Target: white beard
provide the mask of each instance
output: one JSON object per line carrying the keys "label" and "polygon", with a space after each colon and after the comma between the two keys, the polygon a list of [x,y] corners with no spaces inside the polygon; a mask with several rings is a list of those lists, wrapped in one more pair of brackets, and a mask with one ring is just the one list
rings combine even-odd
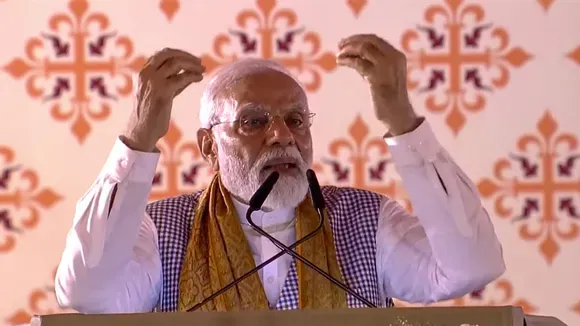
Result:
{"label": "white beard", "polygon": [[270,159],[282,157],[291,157],[295,159],[299,162],[298,166],[299,173],[281,173],[279,178],[263,205],[263,208],[273,210],[283,208],[290,208],[295,207],[304,200],[309,188],[307,179],[305,174],[309,166],[303,159],[298,150],[294,147],[275,149],[259,158],[251,168],[241,159],[224,151],[218,141],[218,158],[220,169],[220,175],[225,187],[235,196],[247,203],[256,191],[269,175],[262,169]]}

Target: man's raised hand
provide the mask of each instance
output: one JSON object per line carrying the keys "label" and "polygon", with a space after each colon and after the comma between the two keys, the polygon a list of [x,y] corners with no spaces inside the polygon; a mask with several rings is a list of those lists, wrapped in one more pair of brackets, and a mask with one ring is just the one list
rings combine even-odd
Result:
{"label": "man's raised hand", "polygon": [[201,59],[182,50],[165,48],[150,57],[139,73],[138,84],[135,104],[126,130],[123,136],[123,141],[134,150],[146,152],[154,151],[157,141],[167,133],[170,121],[173,99],[191,84],[202,80],[205,68],[201,63]]}

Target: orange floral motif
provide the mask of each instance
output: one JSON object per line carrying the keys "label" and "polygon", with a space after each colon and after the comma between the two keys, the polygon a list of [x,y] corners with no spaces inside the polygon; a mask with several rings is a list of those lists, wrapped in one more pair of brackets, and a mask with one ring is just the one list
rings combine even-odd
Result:
{"label": "orange floral motif", "polygon": [[152,191],[149,200],[153,201],[188,193],[203,189],[208,184],[209,178],[213,175],[213,171],[204,161],[200,153],[196,142],[183,140],[183,134],[177,125],[172,121],[169,130],[158,145],[161,155],[157,173],[154,178]]}
{"label": "orange floral motif", "polygon": [[[44,315],[66,313],[72,313],[72,310],[64,310],[60,308],[57,302],[53,283],[51,281],[51,285],[35,289],[29,294],[27,307],[25,308],[19,309],[10,315],[4,320],[7,325],[20,325],[29,324],[33,315]],[[56,268],[55,268],[52,279],[54,280],[54,276],[56,272]]]}
{"label": "orange floral motif", "polygon": [[446,306],[517,306],[521,307],[526,314],[530,314],[538,311],[538,308],[525,299],[515,297],[513,285],[507,279],[499,279],[483,289],[471,293],[463,297],[427,305],[420,305],[407,303],[399,300],[394,300],[397,307]]}
{"label": "orange floral motif", "polygon": [[573,50],[571,51],[566,56],[577,64],[580,65],[580,45]]}
{"label": "orange floral motif", "polygon": [[383,194],[401,202],[404,207],[411,211],[411,204],[406,192],[400,183],[389,178],[388,174],[395,174],[385,141],[380,137],[369,137],[369,129],[362,116],[358,115],[348,129],[349,138],[342,138],[334,140],[329,146],[330,158],[325,158],[313,165],[313,170],[319,174],[321,183],[329,183],[340,186],[350,186]]}
{"label": "orange floral motif", "polygon": [[537,0],[538,4],[540,4],[545,11],[547,12],[551,7],[554,4],[555,0]]}
{"label": "orange floral motif", "polygon": [[169,21],[171,21],[177,12],[180,8],[180,0],[161,0],[159,4],[160,10],[162,11]]}
{"label": "orange floral motif", "polygon": [[571,133],[559,132],[557,123],[549,112],[546,112],[537,124],[538,134],[523,134],[517,143],[517,152],[497,161],[494,167],[494,180],[485,178],[478,183],[479,190],[484,198],[495,197],[494,208],[497,215],[502,218],[510,218],[519,225],[519,234],[525,241],[540,241],[539,250],[550,265],[561,250],[557,239],[570,241],[577,239],[580,233],[580,212],[577,199],[580,194],[580,180],[577,176],[580,172],[580,151],[577,137]]}
{"label": "orange floral motif", "polygon": [[368,4],[368,0],[347,0],[347,4],[355,16],[356,17],[358,17],[364,8]]}
{"label": "orange floral motif", "polygon": [[[71,131],[81,144],[92,130],[89,120],[102,121],[110,116],[112,109],[110,103],[116,101],[119,96],[126,96],[130,94],[133,86],[131,73],[138,71],[145,61],[143,56],[133,57],[134,51],[132,41],[124,36],[118,36],[115,31],[110,30],[110,21],[104,13],[89,11],[87,0],[70,0],[69,5],[70,14],[64,13],[55,14],[48,22],[49,31],[31,39],[25,44],[25,58],[15,58],[3,68],[13,77],[19,79],[24,78],[26,90],[31,97],[39,99],[44,103],[51,103],[50,114],[57,121],[72,121]],[[115,48],[107,46],[114,39]],[[94,107],[93,102],[100,102],[100,106]],[[120,53],[119,57],[113,54]]]}
{"label": "orange floral motif", "polygon": [[[425,10],[425,25],[406,31],[402,37],[402,48],[407,53],[408,67],[408,88],[426,96],[425,103],[427,110],[439,114],[446,114],[446,123],[456,136],[465,125],[466,119],[465,112],[476,113],[484,109],[486,102],[486,92],[505,87],[509,83],[510,67],[522,67],[532,56],[520,47],[509,48],[509,35],[503,27],[493,27],[493,23],[484,23],[485,10],[478,4],[463,4],[464,0],[444,0],[446,6],[434,5]],[[484,78],[481,71],[496,68],[492,73],[490,78]],[[484,40],[488,45],[483,45]]]}
{"label": "orange floral motif", "polygon": [[17,240],[25,231],[33,229],[37,227],[40,221],[41,210],[51,208],[58,202],[62,200],[61,196],[50,188],[40,186],[38,174],[34,171],[16,163],[14,151],[9,148],[4,146],[0,146],[0,254],[10,251],[15,247]]}
{"label": "orange floral motif", "polygon": [[[336,61],[335,56],[331,51],[320,54],[321,48],[320,36],[316,33],[297,26],[298,17],[292,9],[276,9],[277,0],[256,0],[258,10],[244,10],[238,14],[236,21],[237,29],[230,29],[229,34],[219,34],[214,41],[213,48],[215,56],[203,55],[202,60],[207,72],[211,72],[220,66],[233,62],[239,58],[232,43],[234,37],[238,42],[238,47],[244,56],[248,57],[252,56],[275,60],[286,66],[303,82],[306,90],[312,92],[319,89],[322,82],[321,71],[330,72],[336,68]],[[302,39],[301,45],[309,49],[308,53],[296,50],[297,44],[294,40],[299,37]],[[230,45],[230,55],[226,54],[226,49]],[[256,25],[255,30],[249,28]]]}

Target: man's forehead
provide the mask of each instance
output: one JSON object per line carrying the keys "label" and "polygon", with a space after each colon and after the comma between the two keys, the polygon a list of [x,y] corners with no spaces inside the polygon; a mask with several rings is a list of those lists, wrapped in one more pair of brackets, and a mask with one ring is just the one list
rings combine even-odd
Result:
{"label": "man's forehead", "polygon": [[233,104],[229,107],[235,112],[250,106],[257,107],[267,110],[296,109],[307,110],[308,108],[306,95],[303,89],[293,78],[282,72],[278,71],[267,71],[254,74],[241,78],[226,89],[224,89],[221,95]]}
{"label": "man's forehead", "polygon": [[252,74],[240,78],[231,85],[230,89],[231,95],[238,97],[266,96],[270,94],[276,97],[297,97],[303,94],[304,91],[300,85],[290,76],[282,72],[274,70],[268,70],[261,72]]}

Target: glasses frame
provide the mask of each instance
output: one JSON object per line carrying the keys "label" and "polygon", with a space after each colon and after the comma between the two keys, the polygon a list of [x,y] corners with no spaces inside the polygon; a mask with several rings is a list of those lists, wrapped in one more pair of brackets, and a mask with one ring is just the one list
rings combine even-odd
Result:
{"label": "glasses frame", "polygon": [[[237,124],[237,128],[241,130],[241,125],[240,121],[243,117],[241,116],[233,120],[220,121],[213,124],[209,127],[209,131],[210,130],[215,126],[224,124],[233,123]],[[268,122],[264,130],[265,130],[269,129],[274,119],[274,118],[278,117],[283,118],[284,116],[287,112],[285,113],[272,114],[271,112],[267,111],[264,110],[264,112],[268,117]],[[313,119],[316,115],[316,113],[310,112],[307,115],[308,122],[307,125],[307,129],[311,127],[313,123]],[[285,121],[283,120],[285,125],[290,129],[292,129],[291,128],[287,126]]]}

